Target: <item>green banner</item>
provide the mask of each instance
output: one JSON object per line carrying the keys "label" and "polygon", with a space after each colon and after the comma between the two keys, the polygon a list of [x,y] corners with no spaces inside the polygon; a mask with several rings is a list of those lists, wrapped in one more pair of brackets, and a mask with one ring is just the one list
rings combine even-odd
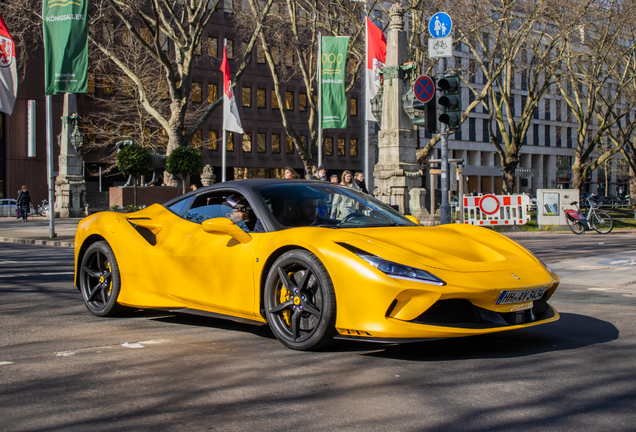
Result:
{"label": "green banner", "polygon": [[88,0],[43,0],[43,31],[45,51],[45,81],[46,95],[51,95],[59,92],[78,93],[87,93],[88,41],[88,25],[87,16]]}
{"label": "green banner", "polygon": [[347,128],[347,103],[345,91],[345,83],[346,61],[349,37],[323,37],[321,51],[321,77],[322,129],[333,129],[331,128],[343,129]]}

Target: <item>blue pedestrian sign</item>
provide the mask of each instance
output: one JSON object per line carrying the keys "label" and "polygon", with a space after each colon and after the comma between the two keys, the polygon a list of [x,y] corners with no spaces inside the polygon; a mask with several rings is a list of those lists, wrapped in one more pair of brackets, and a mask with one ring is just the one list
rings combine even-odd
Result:
{"label": "blue pedestrian sign", "polygon": [[422,103],[426,103],[430,101],[434,96],[436,90],[434,81],[430,77],[422,75],[416,79],[413,88],[414,94],[417,100]]}
{"label": "blue pedestrian sign", "polygon": [[452,21],[449,15],[443,12],[439,12],[434,15],[429,22],[429,32],[433,38],[438,38],[445,37],[449,35],[452,29]]}

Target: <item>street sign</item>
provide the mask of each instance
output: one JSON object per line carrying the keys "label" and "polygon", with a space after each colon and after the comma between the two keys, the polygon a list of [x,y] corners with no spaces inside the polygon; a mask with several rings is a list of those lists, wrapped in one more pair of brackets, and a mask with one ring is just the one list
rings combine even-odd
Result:
{"label": "street sign", "polygon": [[416,99],[422,103],[427,103],[432,99],[435,94],[435,84],[431,78],[427,76],[422,75],[417,78],[414,84],[413,89]]}
{"label": "street sign", "polygon": [[488,215],[492,215],[498,212],[500,208],[500,203],[498,199],[495,195],[490,194],[482,196],[478,205],[480,209],[483,213]]}
{"label": "street sign", "polygon": [[428,56],[430,59],[439,58],[448,58],[453,56],[453,37],[445,37],[443,38],[429,38],[428,49]]}
{"label": "street sign", "polygon": [[433,38],[440,38],[445,37],[449,35],[452,29],[452,21],[449,15],[443,12],[439,12],[434,15],[429,22],[429,32]]}

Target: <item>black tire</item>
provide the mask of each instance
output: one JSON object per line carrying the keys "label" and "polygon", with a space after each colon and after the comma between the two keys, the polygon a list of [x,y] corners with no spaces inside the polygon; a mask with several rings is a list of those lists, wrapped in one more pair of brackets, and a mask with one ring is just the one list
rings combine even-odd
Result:
{"label": "black tire", "polygon": [[265,285],[264,294],[264,303],[266,318],[273,333],[282,344],[289,348],[297,350],[317,350],[325,347],[331,343],[335,335],[336,307],[335,293],[331,279],[324,265],[310,252],[298,249],[287,252],[278,258],[270,269]]}
{"label": "black tire", "polygon": [[585,228],[583,224],[580,222],[576,220],[574,220],[570,219],[572,218],[566,217],[566,221],[569,228],[573,233],[579,235],[579,234],[583,234],[585,232]]}
{"label": "black tire", "polygon": [[593,228],[600,234],[606,234],[611,232],[613,228],[613,220],[611,216],[607,213],[603,211],[599,211],[597,210],[594,216],[591,220]]}
{"label": "black tire", "polygon": [[105,317],[118,316],[125,312],[127,308],[118,304],[117,301],[121,286],[121,280],[117,262],[114,253],[106,241],[101,241],[93,244],[88,248],[82,260],[80,267],[80,275],[79,279],[80,289],[86,306],[90,312],[99,317]]}

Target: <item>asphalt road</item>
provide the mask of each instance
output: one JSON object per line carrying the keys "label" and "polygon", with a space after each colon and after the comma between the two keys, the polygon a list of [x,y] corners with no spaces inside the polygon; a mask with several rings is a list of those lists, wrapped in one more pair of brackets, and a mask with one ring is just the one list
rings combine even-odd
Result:
{"label": "asphalt road", "polygon": [[339,343],[326,352],[294,352],[283,347],[267,329],[207,318],[140,311],[128,318],[108,319],[94,317],[87,311],[72,283],[72,249],[0,243],[0,431],[155,431],[212,430],[235,431],[298,429],[310,431],[446,431],[632,431],[636,422],[636,319],[636,272],[624,264],[636,257],[636,235],[578,236],[562,234],[514,238],[567,275],[551,302],[561,313],[561,319],[555,323],[503,334],[402,345]]}

